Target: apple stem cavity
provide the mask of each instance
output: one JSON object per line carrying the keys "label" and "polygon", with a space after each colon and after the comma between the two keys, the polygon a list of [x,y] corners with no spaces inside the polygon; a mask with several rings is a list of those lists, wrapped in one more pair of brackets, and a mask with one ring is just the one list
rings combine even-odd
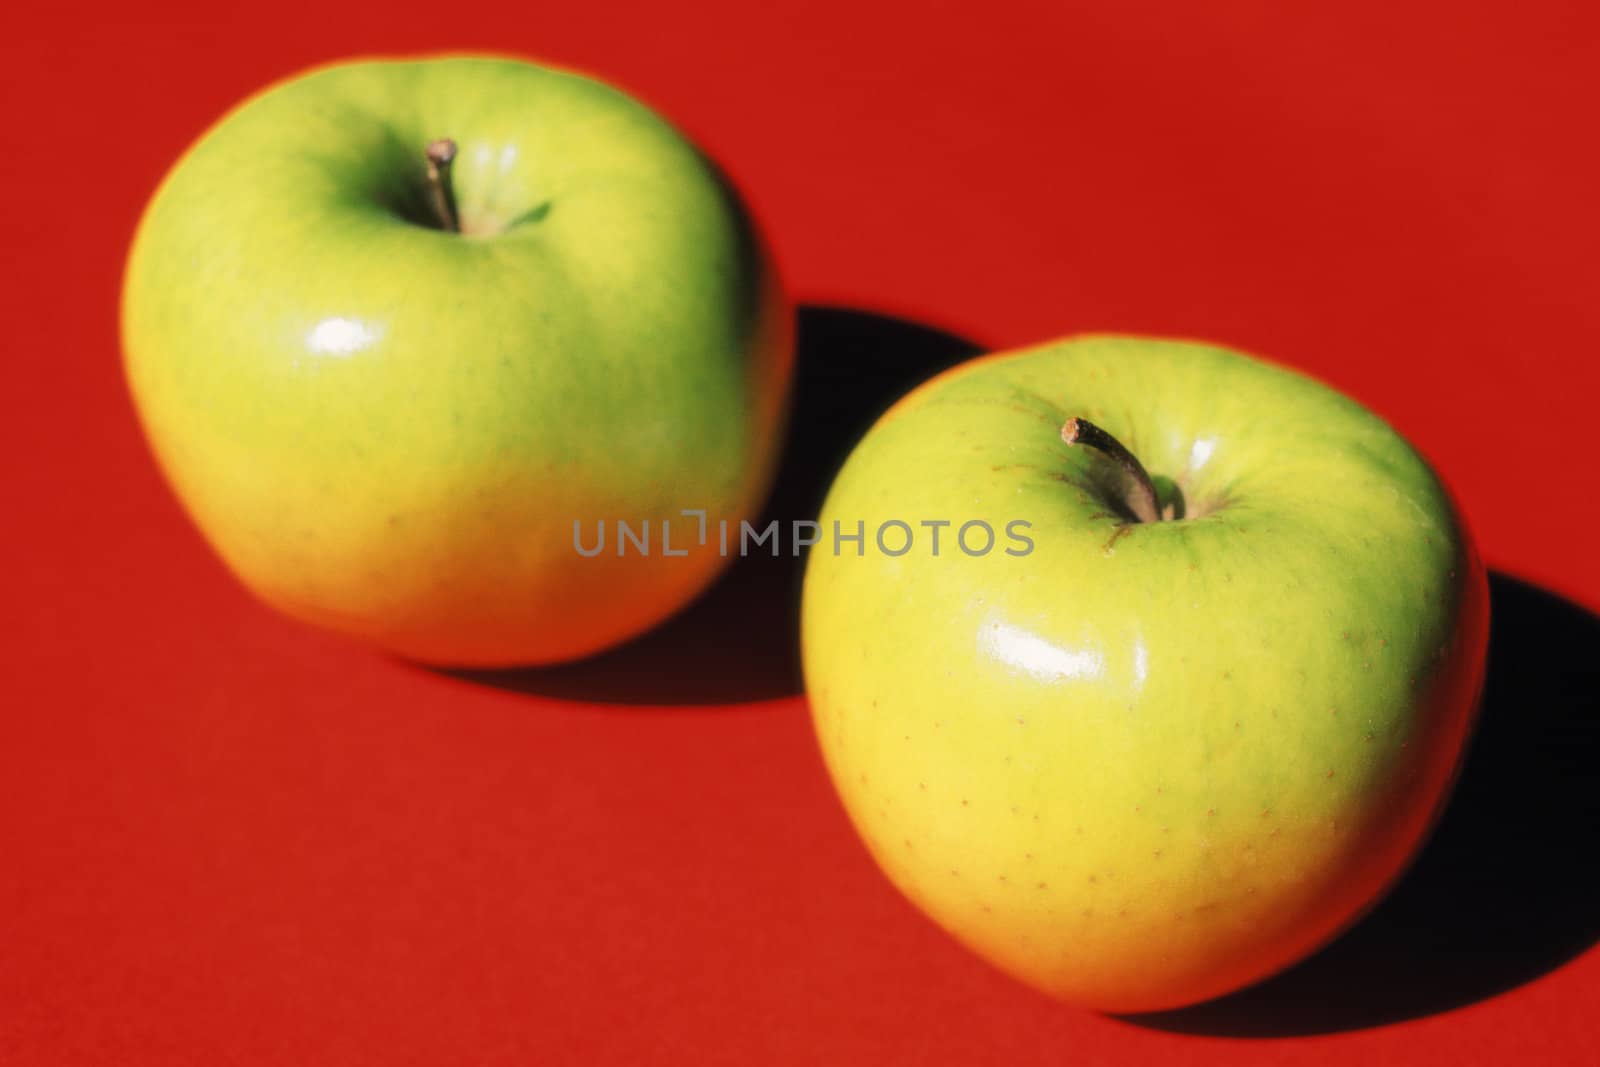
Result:
{"label": "apple stem cavity", "polygon": [[442,138],[433,141],[426,146],[425,153],[428,187],[433,209],[438,218],[441,228],[447,232],[460,233],[460,226],[451,179],[451,166],[458,152],[456,142],[449,138]]}
{"label": "apple stem cavity", "polygon": [[1134,454],[1112,435],[1086,419],[1074,417],[1067,420],[1061,431],[1061,439],[1068,444],[1081,444],[1097,450],[1117,464],[1128,476],[1132,484],[1132,492],[1125,497],[1125,503],[1139,522],[1156,522],[1162,519],[1157,490],[1149,474]]}

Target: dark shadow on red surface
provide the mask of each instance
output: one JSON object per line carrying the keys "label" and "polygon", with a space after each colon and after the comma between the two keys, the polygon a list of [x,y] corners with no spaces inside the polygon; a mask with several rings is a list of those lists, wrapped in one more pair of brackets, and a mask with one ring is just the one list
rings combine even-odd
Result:
{"label": "dark shadow on red surface", "polygon": [[[804,558],[790,555],[790,539],[785,525],[781,557],[761,553],[737,560],[708,592],[674,618],[625,646],[578,663],[543,669],[450,672],[468,681],[538,695],[611,704],[721,704],[780,698],[802,692],[798,646],[799,596]],[[976,344],[932,327],[871,312],[807,305],[799,310],[794,404],[787,441],[762,522],[815,518],[831,481],[854,445],[881,413],[915,384],[980,352]]]}
{"label": "dark shadow on red surface", "polygon": [[1488,675],[1479,728],[1454,796],[1427,846],[1396,889],[1362,921],[1314,957],[1260,985],[1212,1002],[1172,1012],[1126,1017],[1129,1022],[1162,1030],[1233,1037],[1279,1037],[1354,1030],[1437,1013],[1490,997],[1530,981],[1576,957],[1600,938],[1600,703],[1600,618],[1559,597],[1498,573],[1491,576],[1492,628]]}

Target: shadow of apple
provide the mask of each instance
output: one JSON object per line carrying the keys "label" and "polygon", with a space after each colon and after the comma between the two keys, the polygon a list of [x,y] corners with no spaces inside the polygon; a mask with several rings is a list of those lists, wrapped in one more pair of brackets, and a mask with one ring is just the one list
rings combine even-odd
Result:
{"label": "shadow of apple", "polygon": [[1593,852],[1600,825],[1600,618],[1561,598],[1505,575],[1491,575],[1491,636],[1488,673],[1479,726],[1455,793],[1435,832],[1405,877],[1371,913],[1321,952],[1272,979],[1224,998],[1177,1011],[1124,1017],[1126,1022],[1167,1031],[1235,1037],[1285,1037],[1366,1028],[1448,1010],[1496,995],[1545,974],[1582,953],[1600,938],[1600,865]]}
{"label": "shadow of apple", "polygon": [[768,503],[758,525],[777,519],[783,524],[782,551],[776,559],[762,549],[735,561],[710,589],[678,615],[626,645],[581,662],[549,668],[494,671],[455,671],[451,674],[476,683],[538,695],[603,704],[683,705],[733,704],[792,696],[802,691],[798,649],[799,597],[804,558],[791,555],[788,522],[816,517],[831,480],[856,443],[883,411],[921,381],[980,352],[975,344],[935,328],[866,311],[806,305],[799,310],[794,398],[789,433]]}

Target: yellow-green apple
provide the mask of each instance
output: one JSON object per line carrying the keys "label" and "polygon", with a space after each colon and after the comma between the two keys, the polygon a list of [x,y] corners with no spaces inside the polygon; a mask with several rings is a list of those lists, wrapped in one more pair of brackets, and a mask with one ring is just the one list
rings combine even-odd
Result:
{"label": "yellow-green apple", "polygon": [[[122,321],[127,379],[159,462],[204,535],[248,587],[284,612],[424,661],[464,665],[558,662],[591,653],[650,627],[705,588],[723,562],[715,547],[698,544],[689,508],[738,520],[760,508],[781,428],[792,355],[792,311],[749,213],[713,165],[665,119],[618,90],[580,75],[501,58],[452,58],[336,64],[274,86],[235,109],[193,145],[163,181],[141,221],[126,270]],[[658,531],[653,550],[578,554],[573,524],[623,521]],[[671,555],[661,551],[659,524],[677,520]]]}
{"label": "yellow-green apple", "polygon": [[1006,971],[1065,1000],[1113,1012],[1170,1008],[1228,992],[1284,967],[1327,941],[1377,900],[1417,849],[1452,785],[1481,686],[1487,629],[1486,575],[1448,492],[1418,452],[1379,417],[1320,383],[1258,359],[1196,344],[1105,336],[1075,339],[970,362],[919,387],[887,413],[852,454],[829,493],[803,587],[803,657],[817,738],[848,813],[888,877],[938,924]]}

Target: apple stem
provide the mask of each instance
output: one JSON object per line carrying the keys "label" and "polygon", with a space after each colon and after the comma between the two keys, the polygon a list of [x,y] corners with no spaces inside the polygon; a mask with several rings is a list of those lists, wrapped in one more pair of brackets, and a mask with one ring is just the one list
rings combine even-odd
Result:
{"label": "apple stem", "polygon": [[451,165],[457,154],[457,145],[451,138],[440,138],[428,144],[425,151],[429,192],[433,208],[443,229],[448,232],[459,233],[460,229],[451,179]]}
{"label": "apple stem", "polygon": [[1161,518],[1157,491],[1148,473],[1135,455],[1111,434],[1086,419],[1076,417],[1067,420],[1061,431],[1061,439],[1068,444],[1081,444],[1095,449],[1114,461],[1131,479],[1135,491],[1126,498],[1126,504],[1140,522],[1156,522]]}

